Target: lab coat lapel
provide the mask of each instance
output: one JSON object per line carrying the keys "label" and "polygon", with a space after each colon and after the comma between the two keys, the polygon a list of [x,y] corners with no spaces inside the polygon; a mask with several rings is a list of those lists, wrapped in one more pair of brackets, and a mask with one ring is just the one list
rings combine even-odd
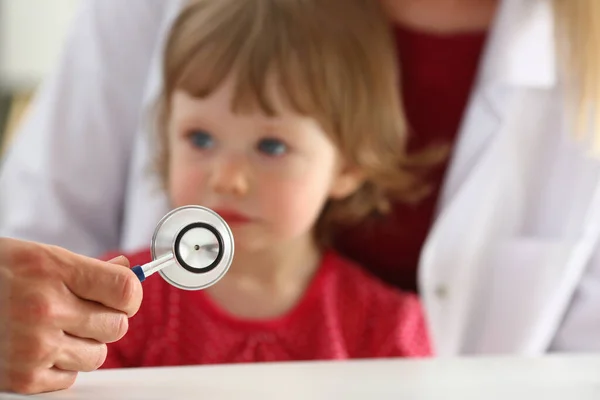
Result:
{"label": "lab coat lapel", "polygon": [[[543,104],[537,104],[536,89],[550,89],[556,82],[552,8],[549,0],[503,0],[493,28],[475,88],[464,121],[440,201],[438,218],[424,247],[420,267],[421,290],[438,354],[451,355],[468,351],[465,342],[472,334],[474,309],[483,297],[478,281],[483,273],[480,263],[490,244],[507,235],[522,218],[523,206],[522,183],[520,173],[529,169],[527,163],[531,158],[519,154],[534,145],[539,129],[528,125],[528,113],[543,113]],[[519,142],[521,147],[515,147],[514,135],[526,135]],[[512,194],[509,200],[503,197],[508,193]]]}
{"label": "lab coat lapel", "polygon": [[441,197],[440,205],[442,209],[448,204],[480,160],[484,157],[491,141],[499,132],[518,89],[531,87],[546,88],[552,87],[556,80],[554,29],[551,0],[505,0],[500,3],[498,12],[484,54],[477,80],[463,122]]}

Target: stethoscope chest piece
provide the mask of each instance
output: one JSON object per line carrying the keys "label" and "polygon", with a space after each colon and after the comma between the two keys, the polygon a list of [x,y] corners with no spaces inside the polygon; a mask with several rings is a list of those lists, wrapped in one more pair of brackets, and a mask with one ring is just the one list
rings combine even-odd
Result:
{"label": "stethoscope chest piece", "polygon": [[[157,225],[151,243],[152,264],[160,266],[158,272],[167,282],[176,287],[186,290],[201,290],[214,284],[223,277],[228,270],[232,262],[234,253],[234,242],[232,233],[226,222],[215,212],[207,208],[199,206],[185,206],[173,210],[164,216]],[[153,272],[149,267],[147,275]]]}

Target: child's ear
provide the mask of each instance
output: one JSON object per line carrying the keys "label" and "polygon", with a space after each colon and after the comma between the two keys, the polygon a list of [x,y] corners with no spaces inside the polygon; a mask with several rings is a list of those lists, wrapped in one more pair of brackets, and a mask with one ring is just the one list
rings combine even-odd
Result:
{"label": "child's ear", "polygon": [[337,175],[332,183],[330,191],[330,198],[335,199],[342,199],[351,195],[365,182],[365,176],[361,169],[356,167],[344,166]]}

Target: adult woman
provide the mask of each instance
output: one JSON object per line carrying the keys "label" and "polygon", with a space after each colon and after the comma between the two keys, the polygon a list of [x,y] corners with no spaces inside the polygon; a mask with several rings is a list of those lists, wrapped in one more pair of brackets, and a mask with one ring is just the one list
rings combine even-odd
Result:
{"label": "adult woman", "polygon": [[[465,0],[391,1],[385,2],[392,20],[398,25],[399,55],[404,74],[405,105],[413,129],[413,149],[441,141],[454,145],[451,162],[435,171],[431,196],[415,207],[398,206],[388,221],[374,227],[361,227],[338,233],[338,246],[402,288],[415,287],[418,264],[420,292],[426,304],[438,355],[502,352],[536,354],[550,350],[600,349],[600,316],[592,310],[600,299],[600,261],[595,257],[599,230],[596,226],[599,201],[594,201],[600,164],[588,156],[587,145],[574,141],[574,110],[584,110],[599,99],[598,4],[595,0]],[[130,251],[145,245],[158,218],[165,212],[163,199],[154,193],[155,178],[146,174],[149,163],[147,135],[137,134],[146,127],[138,122],[139,110],[145,119],[160,86],[155,62],[162,47],[161,38],[182,2],[121,2],[90,1],[82,8],[58,72],[39,98],[32,116],[7,159],[0,186],[5,212],[1,234],[55,243],[92,256],[117,247]],[[412,69],[429,75],[418,77],[410,74]],[[91,183],[85,171],[95,172]],[[395,238],[414,239],[406,244]],[[591,133],[585,124],[579,132]],[[79,151],[88,146],[90,154]]]}

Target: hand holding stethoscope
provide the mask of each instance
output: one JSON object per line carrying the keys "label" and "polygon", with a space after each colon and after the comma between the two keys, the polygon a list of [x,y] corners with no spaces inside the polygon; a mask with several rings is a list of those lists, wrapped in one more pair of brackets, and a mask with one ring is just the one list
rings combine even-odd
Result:
{"label": "hand holding stethoscope", "polygon": [[214,284],[225,275],[231,265],[234,254],[234,241],[232,233],[226,222],[215,212],[207,208],[199,206],[185,206],[173,210],[164,216],[157,225],[151,243],[152,262],[131,268],[141,281],[157,271],[170,284],[183,290],[201,290]]}

